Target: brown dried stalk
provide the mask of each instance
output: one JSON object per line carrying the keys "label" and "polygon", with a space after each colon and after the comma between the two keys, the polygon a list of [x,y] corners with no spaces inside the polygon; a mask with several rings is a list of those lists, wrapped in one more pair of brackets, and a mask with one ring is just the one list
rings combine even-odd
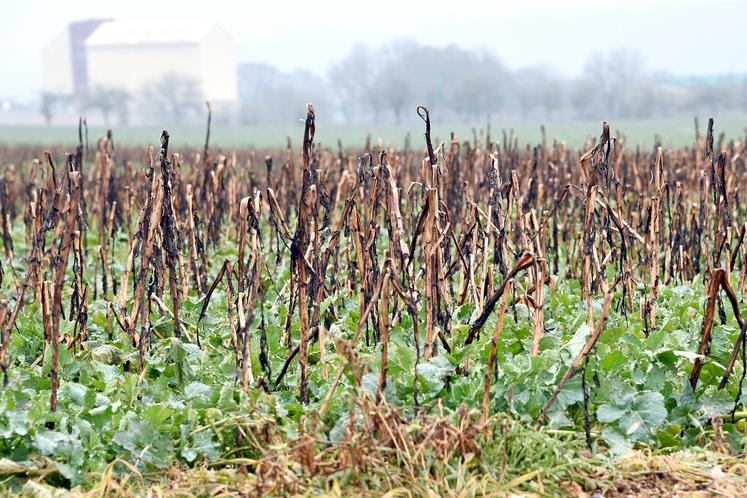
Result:
{"label": "brown dried stalk", "polygon": [[308,286],[306,271],[306,251],[309,243],[307,231],[311,215],[311,174],[309,170],[315,129],[314,122],[315,118],[313,105],[308,104],[303,141],[303,159],[304,163],[303,182],[299,210],[297,227],[291,248],[292,266],[295,273],[298,290],[299,301],[298,299],[300,328],[299,354],[300,376],[300,401],[304,404],[308,403],[308,357],[309,323],[307,298]]}
{"label": "brown dried stalk", "polygon": [[54,173],[54,166],[50,155],[47,151],[46,155],[51,171],[51,176],[56,186],[49,210],[42,224],[38,227],[28,262],[29,268],[18,290],[18,296],[14,307],[7,324],[4,328],[0,327],[2,331],[2,343],[0,347],[0,367],[5,375],[5,381],[7,381],[7,369],[9,365],[8,350],[11,334],[18,316],[25,303],[25,294],[33,275],[37,285],[41,283],[41,263],[39,258],[43,252],[46,232],[57,226],[61,213],[61,200],[65,187],[65,183],[61,182],[58,187]]}
{"label": "brown dried stalk", "polygon": [[169,135],[167,130],[163,130],[161,137],[161,148],[159,153],[163,191],[162,203],[160,207],[161,213],[160,225],[163,239],[163,248],[165,252],[166,264],[169,271],[169,290],[172,299],[173,331],[174,336],[179,338],[181,334],[179,317],[180,297],[180,289],[177,283],[177,253],[181,252],[180,242],[175,233],[175,221],[172,204],[172,165],[167,158],[169,142]]}
{"label": "brown dried stalk", "polygon": [[437,301],[436,278],[436,261],[434,255],[434,251],[436,247],[435,237],[436,221],[437,190],[434,188],[430,188],[427,193],[428,202],[426,204],[428,209],[425,213],[425,218],[423,244],[423,253],[425,268],[425,300],[424,304],[426,313],[425,349],[424,354],[425,360],[428,361],[434,349],[435,344],[434,339],[436,332],[434,332]]}
{"label": "brown dried stalk", "polygon": [[[146,179],[150,181],[149,192],[138,229],[141,239],[141,263],[135,285],[134,302],[131,314],[127,321],[128,333],[138,345],[139,353],[138,372],[142,372],[144,365],[144,359],[145,333],[148,316],[144,300],[147,273],[150,265],[150,258],[153,248],[156,230],[160,224],[161,214],[161,209],[154,209],[154,206],[161,206],[163,201],[163,185],[160,179],[155,178],[152,163],[146,174]],[[140,316],[141,326],[141,332],[138,336],[135,331],[138,318]]]}
{"label": "brown dried stalk", "polygon": [[[729,283],[728,275],[723,268],[716,268],[712,273],[710,280],[705,311],[704,318],[701,330],[701,339],[696,353],[701,356],[696,358],[693,366],[689,380],[693,391],[697,384],[704,363],[704,359],[708,354],[710,343],[713,324],[713,319],[718,298],[718,293],[721,288],[725,291],[730,302],[734,313],[739,325],[743,328],[743,322],[739,308],[737,299]],[[719,387],[722,388],[725,386],[734,364],[740,345],[744,338],[744,332],[740,332],[740,336],[736,342],[730,359]]]}
{"label": "brown dried stalk", "polygon": [[547,271],[547,260],[541,259],[534,265],[539,267],[538,277],[536,281],[535,288],[534,304],[535,310],[535,319],[531,355],[536,357],[539,353],[540,341],[545,328],[544,319],[544,288]]}
{"label": "brown dried stalk", "polygon": [[465,340],[465,346],[472,343],[492,312],[496,304],[508,287],[509,281],[516,277],[519,272],[528,268],[534,264],[535,256],[530,253],[525,253],[517,262],[514,267],[504,279],[502,283],[488,300],[485,305],[482,312],[472,325]]}
{"label": "brown dried stalk", "polygon": [[[51,332],[50,341],[52,346],[51,383],[50,411],[56,411],[57,405],[58,367],[59,327],[62,310],[62,292],[68,260],[73,241],[73,230],[66,230],[58,250],[53,267],[53,278],[51,320]],[[69,171],[67,176],[69,199],[67,213],[67,223],[71,225],[78,212],[81,186],[80,171]],[[72,158],[68,154],[68,163],[71,164]]]}
{"label": "brown dried stalk", "polygon": [[387,271],[384,276],[381,293],[381,299],[379,303],[379,313],[381,320],[381,345],[382,349],[381,356],[381,365],[380,374],[376,397],[378,402],[382,399],[384,391],[386,387],[386,380],[388,361],[388,349],[390,332],[389,325],[389,286],[390,276]]}
{"label": "brown dried stalk", "polygon": [[484,380],[484,389],[482,406],[483,414],[483,421],[487,421],[489,414],[490,388],[492,383],[490,378],[495,374],[497,378],[497,352],[506,311],[508,303],[508,298],[512,281],[508,281],[508,287],[503,293],[494,331],[491,341],[489,357]]}

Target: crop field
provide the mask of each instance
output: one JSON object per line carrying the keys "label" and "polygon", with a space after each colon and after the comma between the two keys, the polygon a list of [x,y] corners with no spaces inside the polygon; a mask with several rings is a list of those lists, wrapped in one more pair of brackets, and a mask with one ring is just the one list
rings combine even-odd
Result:
{"label": "crop field", "polygon": [[[356,125],[326,124],[330,117],[317,116],[318,131],[315,140],[318,146],[336,148],[339,140],[346,149],[357,154],[368,135],[374,143],[381,140],[383,146],[401,149],[408,139],[413,146],[421,146],[422,129],[416,117],[407,124]],[[630,148],[641,145],[650,150],[658,138],[663,146],[679,148],[692,145],[694,134],[693,119],[671,118],[653,118],[649,119],[625,119],[612,123],[611,133],[624,139]],[[245,148],[278,149],[285,147],[288,136],[297,141],[304,131],[304,120],[300,118],[294,126],[261,125],[251,126],[229,125],[220,122],[214,123],[211,145],[229,150]],[[505,129],[508,134],[513,131],[520,141],[520,145],[541,143],[543,137],[542,128],[549,142],[556,138],[576,147],[599,134],[599,123],[588,121],[540,122],[502,122],[492,118],[492,128],[500,134]],[[77,132],[76,125],[28,126],[0,126],[0,145],[36,145],[43,148],[74,143]],[[157,142],[162,128],[141,125],[115,128],[117,145],[144,148]],[[172,136],[172,147],[200,148],[204,144],[205,126],[182,125],[169,129]],[[474,140],[473,134],[487,127],[485,123],[473,126],[433,122],[432,134],[434,143],[449,139],[452,132],[462,139]],[[733,140],[743,136],[747,115],[738,114],[719,116],[718,131]],[[90,126],[89,135],[93,140],[106,133],[106,126]],[[305,117],[301,108],[298,117]]]}
{"label": "crop field", "polygon": [[485,128],[448,133],[420,106],[420,129],[406,137],[338,142],[331,132],[320,146],[314,107],[309,104],[303,126],[252,147],[236,145],[212,128],[210,108],[198,147],[174,130],[153,133],[146,148],[81,125],[70,148],[60,138],[9,140],[0,145],[0,494],[99,496],[746,496],[747,490],[746,321],[747,271],[747,138],[733,122],[723,134],[718,119],[688,123],[689,139],[631,140],[616,123],[595,125],[563,143],[542,132],[525,138],[515,131]]}

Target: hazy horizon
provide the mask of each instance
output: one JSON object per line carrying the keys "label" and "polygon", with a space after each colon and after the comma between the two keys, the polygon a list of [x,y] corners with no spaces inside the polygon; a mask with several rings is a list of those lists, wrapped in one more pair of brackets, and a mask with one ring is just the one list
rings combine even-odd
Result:
{"label": "hazy horizon", "polygon": [[589,56],[621,48],[641,52],[647,70],[667,73],[676,76],[700,76],[747,72],[747,64],[739,31],[730,27],[731,22],[747,15],[747,3],[733,0],[690,0],[682,2],[671,0],[630,1],[624,9],[605,1],[575,0],[560,5],[548,0],[538,0],[518,3],[501,1],[489,5],[473,0],[451,3],[414,1],[405,3],[388,0],[377,2],[376,8],[362,14],[358,5],[336,0],[289,5],[279,2],[254,6],[223,0],[213,1],[206,16],[204,6],[168,0],[154,4],[145,0],[99,3],[82,0],[71,0],[66,2],[32,1],[6,6],[4,41],[0,48],[3,65],[0,81],[0,98],[28,101],[38,97],[42,83],[41,48],[72,21],[94,18],[136,19],[163,19],[164,23],[198,19],[221,24],[233,35],[236,45],[236,62],[270,63],[282,70],[307,69],[319,75],[325,75],[333,63],[341,59],[358,43],[377,47],[402,38],[440,47],[450,45],[492,51],[512,70],[541,65],[562,76],[578,76]]}

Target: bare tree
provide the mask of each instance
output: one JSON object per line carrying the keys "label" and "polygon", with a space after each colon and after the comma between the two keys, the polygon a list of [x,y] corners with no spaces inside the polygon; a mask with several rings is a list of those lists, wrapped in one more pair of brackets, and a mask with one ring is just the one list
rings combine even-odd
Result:
{"label": "bare tree", "polygon": [[55,115],[61,106],[69,102],[69,98],[63,95],[54,93],[42,92],[41,94],[40,107],[40,111],[42,114],[47,125],[50,125]]}
{"label": "bare tree", "polygon": [[166,116],[176,123],[185,119],[199,114],[202,109],[204,100],[199,81],[195,79],[181,74],[169,73],[157,80],[144,84],[140,98],[143,107],[151,113],[161,116]]}
{"label": "bare tree", "polygon": [[127,125],[129,120],[129,108],[131,97],[130,93],[122,88],[99,86],[90,90],[85,102],[85,108],[96,110],[100,112],[107,126],[110,124],[110,118],[112,114],[117,114],[121,125]]}
{"label": "bare tree", "polygon": [[241,101],[241,121],[245,124],[277,124],[293,122],[300,118],[298,109],[303,109],[308,102],[313,102],[323,111],[332,108],[329,85],[322,78],[307,70],[297,70],[290,72],[284,72],[269,64],[255,63],[243,63],[238,66],[239,88],[239,97]]}
{"label": "bare tree", "polygon": [[371,103],[378,102],[391,111],[396,123],[400,124],[406,110],[415,105],[413,99],[417,90],[413,83],[414,78],[407,65],[407,58],[404,53],[395,49],[391,51],[385,62],[378,66],[374,74],[373,81],[367,90],[372,94],[367,97]]}
{"label": "bare tree", "polygon": [[553,74],[551,69],[544,67],[537,66],[519,70],[514,73],[514,81],[517,99],[522,119],[526,122],[533,114],[538,111],[541,119],[553,119],[558,111],[563,107],[565,98],[565,89],[561,78]]}
{"label": "bare tree", "polygon": [[402,121],[408,108],[422,104],[431,110],[438,109],[439,118],[474,122],[490,115],[513,119],[519,116],[522,120],[635,118],[707,112],[747,110],[747,82],[735,77],[718,76],[690,79],[676,78],[670,75],[646,71],[642,55],[634,50],[622,49],[592,55],[586,63],[583,73],[576,79],[566,79],[545,67],[532,67],[514,71],[508,70],[494,53],[468,50],[455,46],[433,47],[406,40],[398,40],[375,49],[359,45],[329,71],[328,80],[345,121],[350,122],[366,113],[375,121],[391,118],[396,122]]}
{"label": "bare tree", "polygon": [[355,115],[361,111],[364,104],[376,113],[380,105],[376,92],[372,91],[370,77],[375,64],[373,52],[370,48],[363,45],[355,45],[348,55],[339,62],[331,67],[329,74],[329,81],[339,101],[341,113],[347,122],[352,122]]}
{"label": "bare tree", "polygon": [[464,118],[472,120],[480,120],[490,114],[502,111],[506,102],[513,98],[513,84],[511,75],[497,58],[490,54],[483,54],[479,56],[473,56],[465,59],[454,80],[454,85],[450,91],[450,103],[452,108],[456,113]]}
{"label": "bare tree", "polygon": [[618,49],[606,54],[597,53],[591,56],[586,64],[584,74],[591,80],[593,92],[590,97],[598,99],[597,104],[602,106],[604,110],[612,116],[626,117],[630,102],[630,97],[637,85],[641,83],[643,76],[643,59],[640,53],[629,49]]}

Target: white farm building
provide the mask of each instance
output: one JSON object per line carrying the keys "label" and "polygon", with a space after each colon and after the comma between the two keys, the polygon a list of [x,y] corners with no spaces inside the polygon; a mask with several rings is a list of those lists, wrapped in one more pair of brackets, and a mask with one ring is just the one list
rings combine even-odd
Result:
{"label": "white farm building", "polygon": [[135,96],[145,85],[167,75],[177,74],[196,82],[204,98],[217,103],[238,101],[237,76],[233,38],[227,31],[215,24],[192,22],[172,22],[91,20],[72,23],[43,48],[44,93],[73,97],[77,101],[82,101],[90,90],[98,87],[123,89]]}

